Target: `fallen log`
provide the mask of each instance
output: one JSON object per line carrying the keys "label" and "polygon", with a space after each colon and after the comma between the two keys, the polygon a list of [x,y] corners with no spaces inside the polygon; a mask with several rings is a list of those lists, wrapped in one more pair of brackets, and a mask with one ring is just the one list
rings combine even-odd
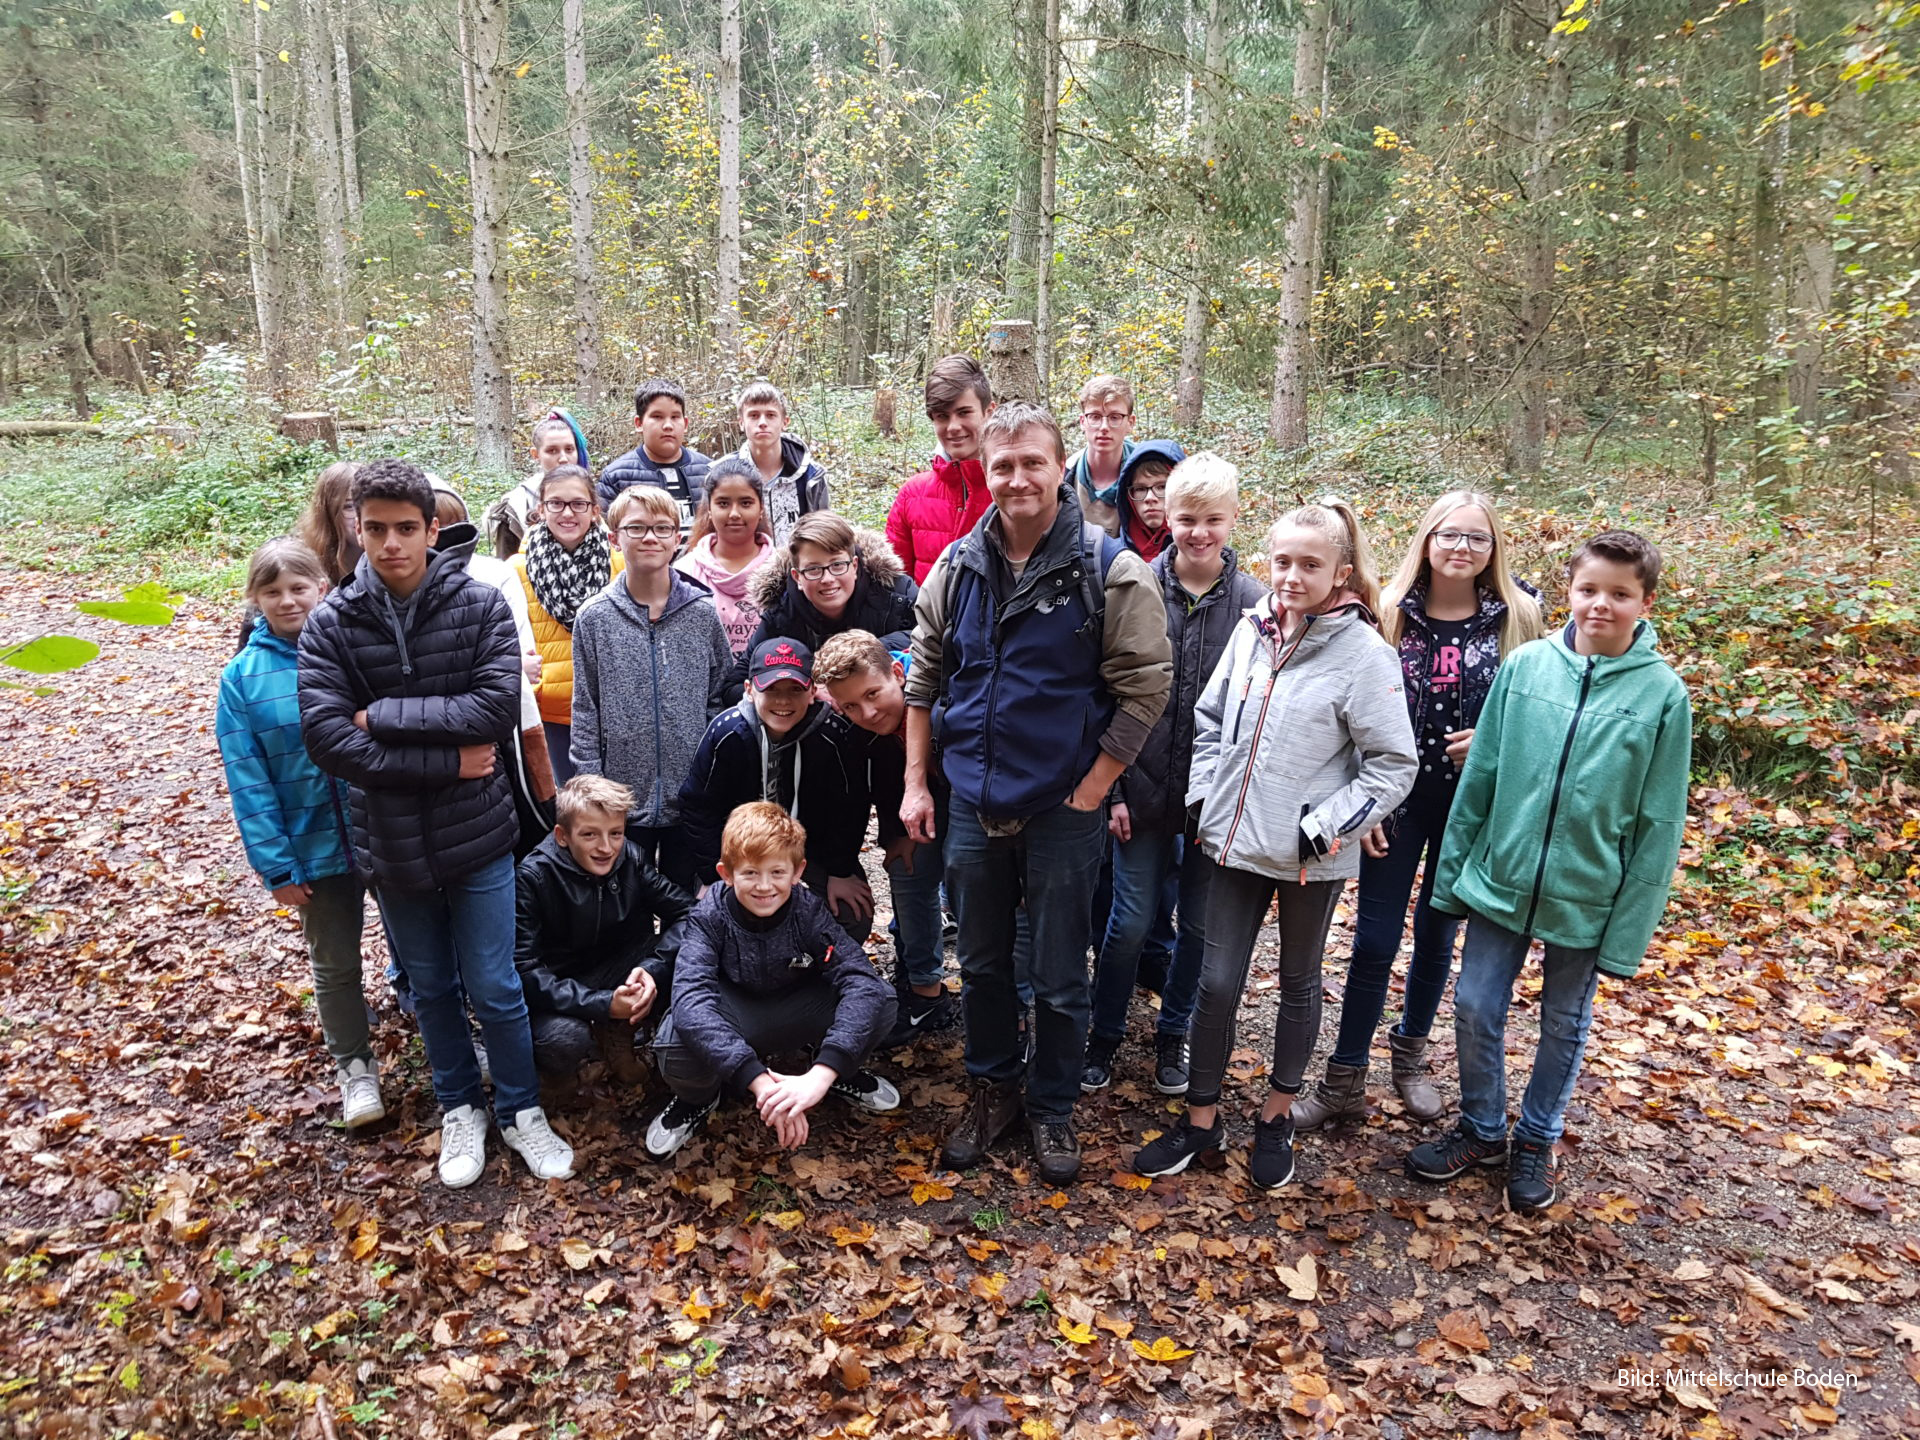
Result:
{"label": "fallen log", "polygon": [[0,438],[30,438],[49,437],[79,434],[98,436],[104,434],[104,426],[98,423],[77,421],[26,420],[22,421],[0,421]]}

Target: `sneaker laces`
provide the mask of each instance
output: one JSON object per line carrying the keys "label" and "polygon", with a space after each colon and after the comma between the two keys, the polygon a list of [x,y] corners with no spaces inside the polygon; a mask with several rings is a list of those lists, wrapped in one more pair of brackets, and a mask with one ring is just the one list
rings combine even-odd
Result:
{"label": "sneaker laces", "polygon": [[661,1123],[666,1129],[675,1130],[690,1127],[706,1114],[711,1105],[696,1105],[675,1096],[661,1118]]}
{"label": "sneaker laces", "polygon": [[558,1158],[560,1154],[571,1150],[551,1128],[542,1112],[516,1126],[516,1133],[523,1155],[530,1153],[541,1159]]}
{"label": "sneaker laces", "polygon": [[463,1107],[462,1111],[450,1112],[444,1115],[442,1129],[442,1154],[467,1153],[473,1150],[482,1124],[479,1111],[472,1107]]}
{"label": "sneaker laces", "polygon": [[878,1079],[869,1072],[858,1070],[847,1076],[836,1079],[831,1088],[850,1095],[869,1096],[878,1090]]}
{"label": "sneaker laces", "polygon": [[1074,1137],[1070,1126],[1063,1122],[1046,1122],[1040,1126],[1042,1146],[1044,1150],[1071,1153],[1075,1148]]}
{"label": "sneaker laces", "polygon": [[1510,1162],[1510,1180],[1545,1183],[1550,1179],[1552,1168],[1552,1147],[1522,1143],[1513,1147]]}

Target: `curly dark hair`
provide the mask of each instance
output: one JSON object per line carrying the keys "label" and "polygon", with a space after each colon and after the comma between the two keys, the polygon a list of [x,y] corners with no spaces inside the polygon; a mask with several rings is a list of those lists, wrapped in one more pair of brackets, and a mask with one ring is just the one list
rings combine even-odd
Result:
{"label": "curly dark hair", "polygon": [[362,510],[368,500],[396,501],[416,506],[430,526],[435,519],[437,511],[436,495],[427,475],[419,466],[398,458],[381,458],[363,465],[353,479],[350,494],[356,510]]}

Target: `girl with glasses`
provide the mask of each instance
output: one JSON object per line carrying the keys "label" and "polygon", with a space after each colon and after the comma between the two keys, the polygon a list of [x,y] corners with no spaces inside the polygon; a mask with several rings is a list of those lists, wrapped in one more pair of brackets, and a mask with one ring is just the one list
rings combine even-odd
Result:
{"label": "girl with glasses", "polygon": [[591,480],[586,469],[572,464],[557,466],[541,478],[524,549],[510,560],[524,589],[531,626],[542,663],[536,693],[557,787],[562,786],[576,773],[570,757],[571,721],[574,681],[572,626],[581,606],[623,572],[624,564],[600,518]]}
{"label": "girl with glasses", "polygon": [[1312,1131],[1337,1120],[1365,1120],[1368,1059],[1382,1012],[1418,871],[1423,873],[1413,920],[1413,946],[1401,1023],[1388,1033],[1393,1083],[1408,1114],[1424,1122],[1440,1117],[1448,1107],[1427,1076],[1429,1033],[1450,976],[1458,920],[1434,911],[1429,904],[1448,816],[1478,717],[1502,658],[1545,632],[1536,592],[1510,574],[1502,528],[1492,499],[1476,491],[1456,491],[1440,497],[1427,512],[1397,573],[1383,591],[1381,634],[1398,649],[1419,762],[1412,791],[1390,817],[1363,840],[1354,941],[1336,1043],[1319,1086],[1293,1109],[1296,1131]]}
{"label": "girl with glasses", "polygon": [[[834,512],[813,512],[799,518],[788,542],[785,566],[769,566],[758,574],[755,587],[762,614],[747,649],[773,637],[798,639],[814,652],[831,636],[855,629],[875,634],[890,651],[909,648],[918,588],[886,540],[875,532],[858,530]],[[736,668],[737,680],[745,681],[745,659]]]}

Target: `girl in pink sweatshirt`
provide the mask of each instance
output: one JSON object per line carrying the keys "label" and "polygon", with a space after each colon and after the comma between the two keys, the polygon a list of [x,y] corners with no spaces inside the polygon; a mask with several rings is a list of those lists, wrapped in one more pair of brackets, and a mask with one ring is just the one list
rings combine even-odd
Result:
{"label": "girl in pink sweatshirt", "polygon": [[675,563],[677,569],[711,588],[730,649],[737,660],[743,655],[762,615],[752,584],[760,569],[774,557],[774,545],[761,474],[751,462],[734,455],[713,463],[686,550]]}

